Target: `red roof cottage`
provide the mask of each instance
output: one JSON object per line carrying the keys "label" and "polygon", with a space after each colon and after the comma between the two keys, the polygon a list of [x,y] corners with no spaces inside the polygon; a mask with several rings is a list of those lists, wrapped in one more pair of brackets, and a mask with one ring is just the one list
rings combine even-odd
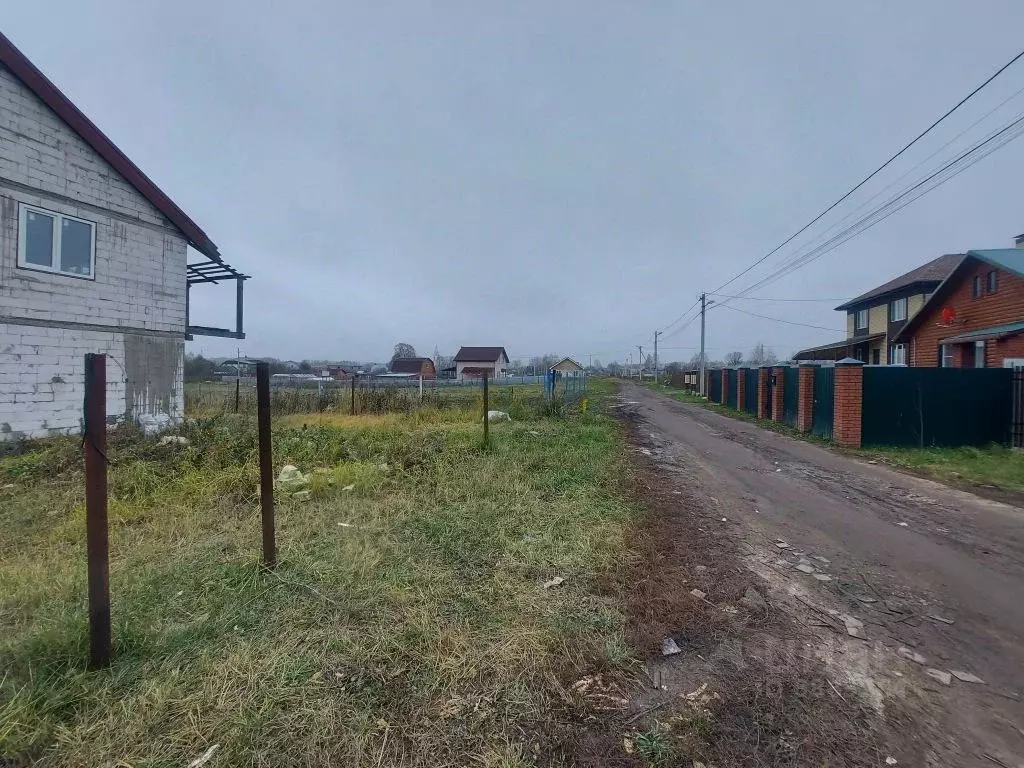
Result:
{"label": "red roof cottage", "polygon": [[923,306],[892,339],[898,345],[906,345],[907,365],[923,367],[994,367],[1024,365],[1024,248],[970,250]]}

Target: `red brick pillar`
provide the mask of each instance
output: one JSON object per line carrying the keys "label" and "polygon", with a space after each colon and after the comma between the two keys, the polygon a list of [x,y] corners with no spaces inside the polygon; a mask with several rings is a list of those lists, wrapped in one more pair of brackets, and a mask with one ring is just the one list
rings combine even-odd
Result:
{"label": "red brick pillar", "polygon": [[720,404],[724,407],[727,403],[728,381],[727,369],[720,369],[721,377],[721,395]]}
{"label": "red brick pillar", "polygon": [[799,368],[797,430],[803,432],[809,432],[812,426],[814,378],[816,366],[809,364],[802,364]]}
{"label": "red brick pillar", "polygon": [[776,422],[782,422],[783,418],[784,402],[785,368],[779,367],[771,369],[771,373],[774,377],[774,388],[772,392],[773,401],[772,404],[772,420]]}
{"label": "red brick pillar", "polygon": [[745,409],[745,383],[748,370],[741,367],[737,372],[737,389],[736,406],[737,410],[742,411]]}
{"label": "red brick pillar", "polygon": [[758,369],[758,396],[757,417],[763,419],[768,417],[770,384],[770,380],[772,375],[772,369],[769,367],[762,367]]}
{"label": "red brick pillar", "polygon": [[836,362],[834,385],[834,412],[833,439],[837,444],[849,447],[860,447],[862,432],[863,362],[851,358],[847,358]]}

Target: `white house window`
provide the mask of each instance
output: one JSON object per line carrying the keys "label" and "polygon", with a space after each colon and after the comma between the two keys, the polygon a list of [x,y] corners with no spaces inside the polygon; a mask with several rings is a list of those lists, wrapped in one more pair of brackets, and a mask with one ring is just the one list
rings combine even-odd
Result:
{"label": "white house window", "polygon": [[952,345],[944,344],[940,346],[940,367],[953,367],[953,354]]}
{"label": "white house window", "polygon": [[892,365],[906,365],[906,345],[901,343],[902,344],[893,344],[890,348],[890,358],[889,363]]}
{"label": "white house window", "polygon": [[890,322],[906,321],[907,313],[908,302],[907,298],[901,298],[890,303]]}
{"label": "white house window", "polygon": [[855,329],[858,330],[866,329],[868,326],[868,309],[857,310],[855,317]]}
{"label": "white house window", "polygon": [[19,238],[18,265],[25,268],[52,272],[91,279],[94,275],[95,249],[95,226],[92,222],[26,205],[21,205],[19,219]]}

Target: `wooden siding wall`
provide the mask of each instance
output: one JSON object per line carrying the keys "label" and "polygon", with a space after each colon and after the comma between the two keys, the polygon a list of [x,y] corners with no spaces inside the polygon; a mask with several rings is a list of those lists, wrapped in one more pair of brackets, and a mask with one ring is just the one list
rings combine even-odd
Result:
{"label": "wooden siding wall", "polygon": [[[939,365],[938,348],[940,339],[1011,322],[1024,321],[1024,280],[1003,270],[998,270],[998,291],[991,295],[986,293],[974,300],[972,292],[973,278],[980,275],[984,284],[988,272],[995,268],[986,263],[979,263],[962,277],[952,293],[928,310],[913,338],[908,363],[920,367],[934,367]],[[986,367],[1000,367],[1004,357],[1024,357],[1024,336],[1015,336],[1003,341],[986,341]],[[942,307],[954,307],[959,318],[967,320],[962,325],[940,326]],[[954,365],[960,365],[959,361],[954,359]]]}

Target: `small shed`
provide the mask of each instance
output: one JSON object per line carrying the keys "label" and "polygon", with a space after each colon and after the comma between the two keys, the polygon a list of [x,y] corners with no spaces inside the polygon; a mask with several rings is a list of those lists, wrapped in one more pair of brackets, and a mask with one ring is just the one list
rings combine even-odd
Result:
{"label": "small shed", "polygon": [[397,358],[391,361],[390,370],[390,374],[402,374],[410,376],[421,377],[424,379],[436,379],[436,372],[434,363],[430,358],[418,357],[410,358]]}
{"label": "small shed", "polygon": [[573,378],[583,375],[584,369],[579,363],[567,357],[552,366],[550,370],[555,372],[557,376]]}

